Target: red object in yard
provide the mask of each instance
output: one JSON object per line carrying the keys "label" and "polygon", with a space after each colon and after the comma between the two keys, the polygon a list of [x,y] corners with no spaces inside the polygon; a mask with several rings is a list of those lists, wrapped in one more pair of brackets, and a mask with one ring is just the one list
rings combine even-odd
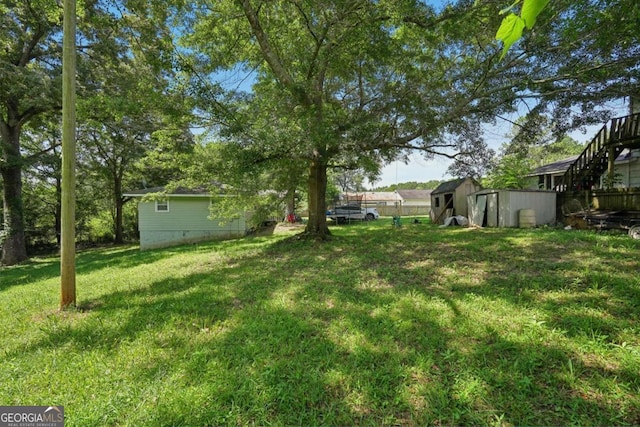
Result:
{"label": "red object in yard", "polygon": [[290,212],[287,216],[287,222],[290,223],[295,223],[296,221],[295,214],[291,213]]}

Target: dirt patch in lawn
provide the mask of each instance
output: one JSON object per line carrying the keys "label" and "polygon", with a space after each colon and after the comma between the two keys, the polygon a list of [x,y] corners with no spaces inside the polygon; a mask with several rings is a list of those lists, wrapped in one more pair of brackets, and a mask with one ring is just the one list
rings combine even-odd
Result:
{"label": "dirt patch in lawn", "polygon": [[292,231],[303,231],[305,227],[305,224],[301,223],[277,223],[273,231],[274,234],[283,233],[288,233]]}

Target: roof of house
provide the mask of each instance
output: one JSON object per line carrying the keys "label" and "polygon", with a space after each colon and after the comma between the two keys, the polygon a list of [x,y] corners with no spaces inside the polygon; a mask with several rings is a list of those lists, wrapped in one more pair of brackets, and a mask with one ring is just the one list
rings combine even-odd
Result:
{"label": "roof of house", "polygon": [[458,187],[468,179],[472,178],[459,178],[453,180],[442,183],[435,189],[433,190],[431,194],[435,194],[448,193],[454,192]]}
{"label": "roof of house", "polygon": [[[186,196],[205,197],[209,197],[211,193],[210,193],[209,189],[203,186],[194,188],[178,187],[166,193],[172,196]],[[143,189],[130,191],[123,194],[123,196],[128,197],[141,197],[149,194],[158,193],[165,193],[165,187],[152,187]]]}
{"label": "roof of house", "polygon": [[397,192],[379,192],[372,191],[368,192],[359,192],[355,193],[351,192],[344,193],[343,196],[346,200],[356,200],[360,202],[370,201],[389,202],[394,202],[402,200],[402,196]]}
{"label": "roof of house", "polygon": [[430,196],[433,190],[397,190],[398,194],[405,200],[426,200],[430,199]]}
{"label": "roof of house", "polygon": [[[535,169],[530,173],[526,176],[534,176],[550,174],[557,173],[562,173],[566,172],[579,156],[575,155],[539,167]],[[625,148],[621,152],[616,159],[616,162],[619,162],[631,159],[634,155],[633,150]]]}
{"label": "roof of house", "polygon": [[569,168],[571,164],[575,162],[579,155],[575,155],[557,161],[546,165],[541,166],[533,170],[528,176],[533,176],[564,172]]}

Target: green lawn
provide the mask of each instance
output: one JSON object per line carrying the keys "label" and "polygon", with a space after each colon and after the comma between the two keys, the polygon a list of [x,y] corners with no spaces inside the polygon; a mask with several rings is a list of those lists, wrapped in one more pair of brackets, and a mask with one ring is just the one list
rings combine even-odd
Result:
{"label": "green lawn", "polygon": [[545,229],[532,230],[439,228],[426,224],[391,227],[389,218],[374,222],[331,228],[335,236],[328,245],[291,239],[291,233],[141,252],[135,246],[82,252],[77,259],[78,311],[58,312],[59,270],[56,258],[37,259],[27,265],[0,269],[2,347],[0,351],[0,405],[64,405],[67,426],[120,425],[135,426],[202,425],[640,425],[640,242],[621,235]]}

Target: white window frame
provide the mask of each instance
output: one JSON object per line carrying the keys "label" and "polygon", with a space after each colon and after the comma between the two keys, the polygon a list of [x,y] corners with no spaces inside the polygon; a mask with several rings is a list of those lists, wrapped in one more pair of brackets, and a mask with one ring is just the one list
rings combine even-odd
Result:
{"label": "white window frame", "polygon": [[[155,201],[155,212],[160,213],[166,213],[170,211],[169,202],[169,200],[166,200],[162,201]],[[159,206],[164,206],[162,205],[166,205],[166,209],[159,209]]]}

